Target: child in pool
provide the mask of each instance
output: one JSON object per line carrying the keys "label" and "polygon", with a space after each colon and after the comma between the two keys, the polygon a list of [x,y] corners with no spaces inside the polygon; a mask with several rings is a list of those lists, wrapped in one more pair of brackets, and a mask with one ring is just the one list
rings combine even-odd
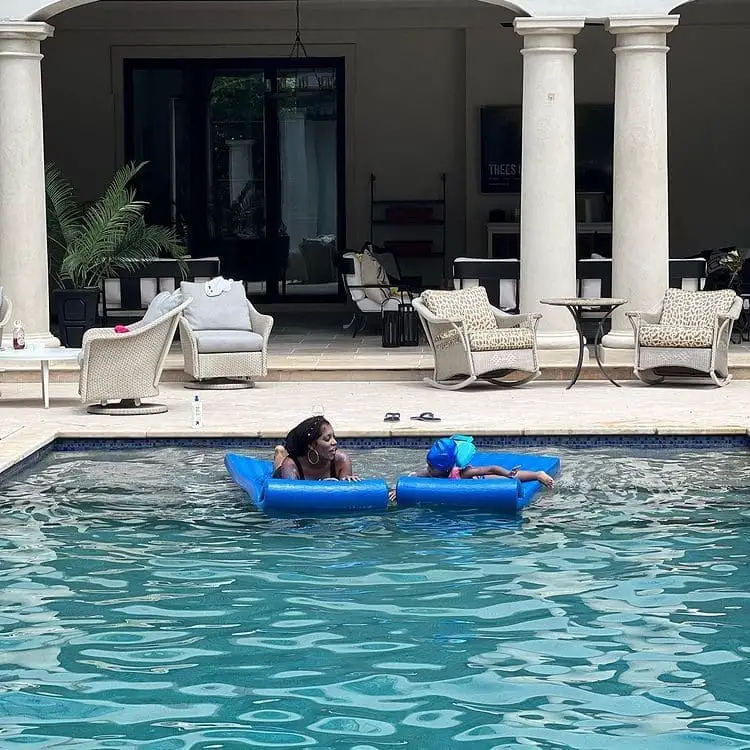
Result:
{"label": "child in pool", "polygon": [[511,477],[523,482],[536,480],[551,489],[554,485],[554,479],[544,471],[528,471],[515,467],[509,470],[498,465],[482,466],[471,466],[470,461],[476,451],[470,438],[462,436],[437,439],[426,455],[426,465],[423,470],[411,473],[412,476],[459,479],[474,479]]}

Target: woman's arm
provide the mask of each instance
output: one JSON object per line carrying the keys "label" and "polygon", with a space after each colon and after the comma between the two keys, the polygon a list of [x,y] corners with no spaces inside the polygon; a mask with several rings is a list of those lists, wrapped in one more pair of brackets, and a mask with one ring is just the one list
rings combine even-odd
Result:
{"label": "woman's arm", "polygon": [[295,462],[290,457],[286,457],[282,462],[280,468],[280,478],[285,479],[296,480],[300,479],[299,472]]}
{"label": "woman's arm", "polygon": [[359,478],[354,474],[351,460],[346,453],[337,451],[335,458],[335,473],[337,478],[341,480],[358,480]]}

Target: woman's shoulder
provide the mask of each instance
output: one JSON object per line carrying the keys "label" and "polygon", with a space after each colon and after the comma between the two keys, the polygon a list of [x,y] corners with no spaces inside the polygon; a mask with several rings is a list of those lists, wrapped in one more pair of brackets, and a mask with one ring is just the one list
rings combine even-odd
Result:
{"label": "woman's shoulder", "polygon": [[299,468],[297,463],[291,456],[286,456],[281,463],[277,471],[280,477],[285,478],[299,478]]}

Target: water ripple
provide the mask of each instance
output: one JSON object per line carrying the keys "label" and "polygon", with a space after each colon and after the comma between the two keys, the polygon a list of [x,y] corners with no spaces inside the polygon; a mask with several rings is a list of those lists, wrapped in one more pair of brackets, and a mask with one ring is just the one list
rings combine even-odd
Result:
{"label": "water ripple", "polygon": [[[565,470],[556,493],[545,493],[520,519],[506,519],[483,513],[413,510],[347,518],[270,518],[254,512],[224,474],[221,450],[165,450],[55,454],[0,488],[0,746],[32,748],[195,750],[247,748],[345,747],[360,750],[407,746],[423,749],[544,747],[590,750],[692,750],[697,746],[750,749],[748,614],[750,505],[745,452],[562,451]],[[422,463],[422,452],[378,450],[355,456],[361,474],[393,476]]]}

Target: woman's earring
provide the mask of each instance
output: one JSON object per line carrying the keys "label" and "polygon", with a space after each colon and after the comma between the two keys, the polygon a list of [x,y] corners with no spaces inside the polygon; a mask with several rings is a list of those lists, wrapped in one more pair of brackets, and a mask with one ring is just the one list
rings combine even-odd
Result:
{"label": "woman's earring", "polygon": [[[309,465],[317,465],[320,461],[320,455],[315,448],[308,449],[307,458]],[[315,457],[313,461],[312,457],[313,453]]]}

